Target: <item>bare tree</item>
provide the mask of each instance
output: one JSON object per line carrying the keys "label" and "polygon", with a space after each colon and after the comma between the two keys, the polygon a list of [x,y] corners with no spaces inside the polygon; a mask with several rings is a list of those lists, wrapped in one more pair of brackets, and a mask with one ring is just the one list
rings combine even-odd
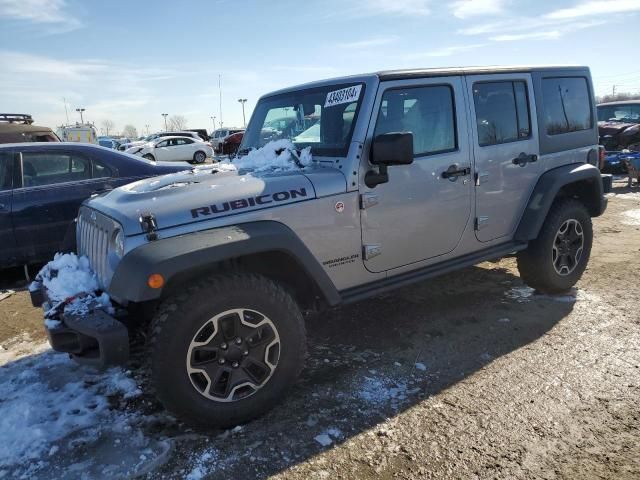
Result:
{"label": "bare tree", "polygon": [[101,124],[103,129],[104,129],[106,136],[109,136],[109,132],[113,130],[115,128],[115,124],[112,120],[108,119],[104,119]]}
{"label": "bare tree", "polygon": [[640,99],[640,94],[635,94],[629,93],[621,92],[614,95],[608,94],[601,96],[596,97],[596,103],[603,103],[615,101],[634,100]]}
{"label": "bare tree", "polygon": [[138,137],[137,129],[132,125],[128,124],[129,125],[125,125],[122,131],[123,136],[128,137],[126,138],[134,139]]}
{"label": "bare tree", "polygon": [[185,117],[181,115],[172,115],[168,120],[168,129],[171,131],[178,131],[183,130],[187,128],[187,121]]}

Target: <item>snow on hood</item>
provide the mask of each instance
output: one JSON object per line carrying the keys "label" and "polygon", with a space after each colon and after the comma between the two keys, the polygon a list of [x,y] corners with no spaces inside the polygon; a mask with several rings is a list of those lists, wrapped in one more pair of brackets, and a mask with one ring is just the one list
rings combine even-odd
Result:
{"label": "snow on hood", "polygon": [[307,200],[315,198],[314,185],[302,172],[305,167],[313,163],[310,151],[306,149],[299,154],[289,140],[269,142],[264,148],[250,151],[246,156],[218,164],[195,167],[190,170],[164,176],[145,179],[118,188],[106,195],[91,199],[87,205],[105,213],[122,224],[126,235],[142,234],[139,218],[142,213],[150,213],[155,216],[159,230],[196,221],[209,220]]}

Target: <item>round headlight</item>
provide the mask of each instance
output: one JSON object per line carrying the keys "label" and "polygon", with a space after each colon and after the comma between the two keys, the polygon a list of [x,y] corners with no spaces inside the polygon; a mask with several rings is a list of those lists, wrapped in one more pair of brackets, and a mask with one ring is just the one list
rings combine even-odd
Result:
{"label": "round headlight", "polygon": [[118,229],[114,231],[113,237],[113,249],[115,253],[118,257],[122,257],[124,254],[124,235],[122,230]]}

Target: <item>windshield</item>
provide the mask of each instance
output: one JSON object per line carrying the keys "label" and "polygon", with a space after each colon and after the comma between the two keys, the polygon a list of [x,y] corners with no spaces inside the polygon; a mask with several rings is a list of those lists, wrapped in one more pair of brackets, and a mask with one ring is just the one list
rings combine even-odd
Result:
{"label": "windshield", "polygon": [[598,121],[616,121],[632,123],[640,123],[640,104],[623,104],[621,105],[605,105],[597,107]]}
{"label": "windshield", "polygon": [[240,149],[241,155],[254,148],[259,148],[272,141],[285,139],[292,141],[297,150],[311,147],[312,154],[328,156],[346,156],[364,91],[364,84],[342,84],[302,90],[264,98],[257,105],[243,139]]}

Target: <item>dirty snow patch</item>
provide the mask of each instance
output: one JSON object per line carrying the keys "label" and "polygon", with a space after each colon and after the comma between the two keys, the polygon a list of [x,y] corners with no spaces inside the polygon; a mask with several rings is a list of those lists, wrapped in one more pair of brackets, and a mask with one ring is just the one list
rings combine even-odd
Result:
{"label": "dirty snow patch", "polygon": [[510,299],[515,300],[519,303],[524,303],[529,302],[531,298],[535,291],[533,288],[526,286],[520,287],[514,287],[509,290],[505,292],[505,296]]}
{"label": "dirty snow patch", "polygon": [[357,391],[356,395],[362,400],[370,404],[377,406],[381,406],[388,403],[395,403],[407,399],[407,384],[401,381],[397,382],[388,378],[380,377],[370,377],[366,376]]}
{"label": "dirty snow patch", "polygon": [[73,362],[65,355],[54,353],[43,344],[30,343],[30,351],[26,350],[21,339],[9,345],[3,345],[4,355],[0,356],[4,363],[0,368],[0,397],[3,401],[0,422],[0,478],[52,478],[75,477],[70,472],[76,468],[82,471],[84,478],[121,478],[142,474],[150,463],[155,464],[168,450],[168,442],[161,439],[148,439],[139,428],[146,420],[141,414],[127,407],[127,399],[138,397],[141,393],[136,382],[129,373],[117,367],[101,373]]}
{"label": "dirty snow patch", "polygon": [[422,363],[420,362],[416,362],[415,364],[415,368],[418,370],[422,371],[426,371],[427,370],[426,366]]}
{"label": "dirty snow patch", "polygon": [[637,226],[635,225],[640,225],[640,209],[634,209],[636,210],[631,210],[623,212],[623,216],[625,217],[622,221],[623,224],[628,225]]}
{"label": "dirty snow patch", "polygon": [[335,428],[329,428],[317,436],[313,437],[315,441],[324,447],[328,446],[332,444],[334,440],[337,440],[343,438],[343,433],[339,429]]}
{"label": "dirty snow patch", "polygon": [[210,448],[199,454],[194,461],[194,465],[190,473],[186,476],[186,480],[200,480],[206,476],[214,470],[218,459],[218,453],[214,448]]}

